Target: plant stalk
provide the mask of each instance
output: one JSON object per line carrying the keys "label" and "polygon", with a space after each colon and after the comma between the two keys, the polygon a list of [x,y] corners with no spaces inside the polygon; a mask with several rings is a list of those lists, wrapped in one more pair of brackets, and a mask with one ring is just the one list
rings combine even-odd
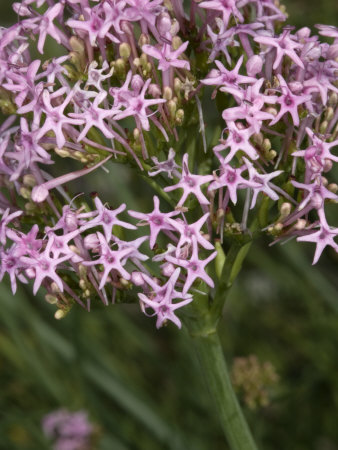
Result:
{"label": "plant stalk", "polygon": [[196,334],[192,336],[198,353],[200,364],[204,374],[208,387],[213,398],[222,427],[231,450],[257,450],[257,448],[232,386],[227,366],[218,334],[216,329],[208,334]]}

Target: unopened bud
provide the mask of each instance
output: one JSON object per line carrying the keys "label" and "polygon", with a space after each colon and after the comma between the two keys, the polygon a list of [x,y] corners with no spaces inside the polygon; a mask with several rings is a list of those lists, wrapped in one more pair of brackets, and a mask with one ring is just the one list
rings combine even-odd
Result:
{"label": "unopened bud", "polygon": [[129,281],[122,277],[120,278],[120,282],[122,286],[123,287],[129,287],[130,284]]}
{"label": "unopened bud", "polygon": [[176,50],[182,45],[182,41],[180,37],[178,36],[174,36],[172,40],[172,46],[174,50]]}
{"label": "unopened bud", "polygon": [[157,28],[159,32],[163,37],[164,35],[165,37],[166,33],[170,32],[172,24],[171,21],[170,17],[168,13],[164,12],[159,15],[157,21]]}
{"label": "unopened bud", "polygon": [[329,48],[326,56],[327,60],[331,60],[329,59],[335,60],[338,56],[338,44],[336,43],[337,44],[332,44]]}
{"label": "unopened bud", "polygon": [[333,167],[333,163],[332,160],[328,159],[325,159],[324,161],[323,170],[325,173],[329,172],[332,168]]}
{"label": "unopened bud", "polygon": [[320,124],[319,130],[321,134],[325,134],[328,124],[328,122],[329,121],[325,120]]}
{"label": "unopened bud", "polygon": [[137,140],[137,143],[140,139],[140,132],[138,128],[135,128],[133,131],[133,136],[136,142]]}
{"label": "unopened bud", "polygon": [[246,67],[248,75],[253,77],[257,75],[257,74],[261,72],[263,65],[263,61],[261,57],[257,55],[252,55],[248,60],[246,64]]}
{"label": "unopened bud", "polygon": [[118,75],[124,74],[126,69],[126,65],[125,61],[121,58],[118,58],[115,62],[115,68]]}
{"label": "unopened bud", "polygon": [[149,35],[146,35],[142,33],[139,38],[138,43],[138,44],[141,49],[143,45],[149,45],[150,43],[150,39]]}
{"label": "unopened bud", "polygon": [[280,233],[278,232],[282,231],[283,227],[283,224],[281,223],[277,223],[274,227],[275,232]]}
{"label": "unopened bud", "polygon": [[179,96],[182,87],[182,83],[180,79],[179,78],[175,78],[174,81],[174,90],[177,96],[178,94]]}
{"label": "unopened bud", "polygon": [[69,40],[69,42],[70,46],[73,51],[73,52],[80,53],[80,54],[85,52],[85,44],[83,40],[76,36],[72,36]]}
{"label": "unopened bud", "polygon": [[328,185],[328,181],[326,177],[322,176],[321,178],[321,182],[324,187],[326,187]]}
{"label": "unopened bud", "polygon": [[140,58],[135,58],[133,61],[134,66],[138,68],[141,64]]}
{"label": "unopened bud", "polygon": [[267,156],[267,159],[270,161],[275,159],[277,155],[277,152],[274,150],[270,150]]}
{"label": "unopened bud", "polygon": [[217,210],[216,214],[217,220],[218,220],[224,217],[225,214],[224,209],[221,208]]}
{"label": "unopened bud", "polygon": [[311,35],[311,29],[307,27],[304,27],[300,29],[296,33],[299,38],[299,39],[303,40],[307,38]]}
{"label": "unopened bud", "polygon": [[133,272],[131,275],[131,282],[136,286],[142,286],[144,284],[144,280],[142,274],[139,272]]}
{"label": "unopened bud", "polygon": [[288,216],[291,212],[292,207],[291,203],[287,202],[285,202],[281,205],[280,210],[281,218],[283,219]]}
{"label": "unopened bud", "polygon": [[55,293],[56,294],[61,292],[59,286],[54,282],[52,282],[50,286],[52,293]]}
{"label": "unopened bud", "polygon": [[85,290],[87,288],[87,284],[85,280],[84,279],[80,279],[79,283],[79,287],[83,290]]}
{"label": "unopened bud", "polygon": [[163,98],[167,100],[171,100],[172,98],[172,90],[169,86],[165,86],[163,90]]}
{"label": "unopened bud", "polygon": [[59,309],[55,312],[54,317],[55,319],[59,320],[64,318],[67,314],[67,312],[65,310]]}
{"label": "unopened bud", "polygon": [[271,106],[269,108],[268,106],[265,110],[265,112],[272,114],[274,116],[276,116],[278,112],[277,113],[277,109]]}
{"label": "unopened bud", "polygon": [[79,275],[81,278],[85,278],[87,274],[87,267],[82,264],[79,264],[78,268],[79,274]]}
{"label": "unopened bud", "polygon": [[125,42],[124,42],[120,44],[119,49],[119,53],[122,59],[127,61],[131,54],[131,48],[129,44]]}
{"label": "unopened bud", "polygon": [[338,94],[335,92],[331,92],[331,93],[328,98],[328,104],[329,106],[333,106],[333,107],[337,105],[338,101]]}
{"label": "unopened bud", "polygon": [[182,109],[178,109],[176,113],[176,115],[175,120],[177,124],[182,124],[184,119],[184,110]]}
{"label": "unopened bud", "polygon": [[140,57],[140,61],[143,68],[144,67],[147,65],[148,61],[148,59],[147,54],[143,53],[142,53]]}
{"label": "unopened bud", "polygon": [[172,26],[171,27],[170,32],[172,36],[176,36],[180,29],[179,22],[174,18],[172,22]]}
{"label": "unopened bud", "polygon": [[297,229],[298,231],[302,230],[306,227],[306,223],[307,223],[305,219],[298,219],[294,227],[296,231]]}
{"label": "unopened bud", "polygon": [[268,152],[271,148],[271,142],[270,140],[266,138],[266,139],[263,140],[263,142],[262,146],[265,152]]}
{"label": "unopened bud", "polygon": [[173,274],[175,270],[175,266],[173,264],[169,263],[165,263],[162,267],[162,272],[164,276],[169,277]]}
{"label": "unopened bud", "polygon": [[63,158],[70,157],[70,153],[69,151],[62,148],[63,149],[61,149],[57,147],[55,147],[55,153],[59,155],[59,156]]}
{"label": "unopened bud", "polygon": [[336,192],[337,194],[338,189],[338,185],[335,183],[330,183],[329,185],[328,183],[327,189],[335,194]]}
{"label": "unopened bud", "polygon": [[25,187],[21,187],[19,193],[20,191],[20,195],[25,199],[29,200],[31,197],[31,190]]}
{"label": "unopened bud", "polygon": [[141,76],[137,74],[132,77],[131,84],[132,89],[138,93],[139,93],[142,88],[144,84],[144,82]]}
{"label": "unopened bud", "polygon": [[171,118],[174,119],[175,117],[176,110],[177,106],[175,101],[171,100],[170,99],[167,103],[167,105],[169,112]]}
{"label": "unopened bud", "polygon": [[23,184],[28,187],[34,187],[37,183],[36,179],[35,178],[32,174],[25,174],[23,178]]}
{"label": "unopened bud", "polygon": [[333,118],[334,114],[334,109],[332,107],[328,107],[325,114],[325,118],[328,122],[329,121]]}
{"label": "unopened bud", "polygon": [[46,294],[45,296],[45,300],[50,304],[56,304],[58,302],[58,298],[55,296],[50,294]]}
{"label": "unopened bud", "polygon": [[256,144],[261,145],[263,144],[263,134],[261,133],[256,133],[253,135],[253,139]]}

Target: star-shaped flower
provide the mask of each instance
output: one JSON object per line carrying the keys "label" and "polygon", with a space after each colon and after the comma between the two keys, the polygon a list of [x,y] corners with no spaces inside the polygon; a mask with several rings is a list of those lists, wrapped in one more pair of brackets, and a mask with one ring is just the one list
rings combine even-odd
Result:
{"label": "star-shaped flower", "polygon": [[173,211],[166,213],[162,213],[159,208],[159,198],[156,196],[153,197],[154,205],[154,210],[150,213],[147,214],[134,211],[127,211],[131,216],[145,222],[144,225],[149,225],[150,229],[150,240],[149,242],[151,250],[153,248],[156,242],[159,232],[163,230],[173,230],[172,226],[169,222],[169,218],[170,218],[180,213],[177,211]]}
{"label": "star-shaped flower", "polygon": [[186,294],[196,279],[202,279],[206,284],[212,288],[214,287],[214,282],[211,277],[207,274],[205,270],[205,266],[212,260],[216,257],[217,251],[213,252],[209,257],[204,260],[200,260],[198,256],[198,246],[197,241],[195,236],[192,236],[192,254],[189,260],[186,260],[168,255],[166,258],[167,261],[180,266],[184,268],[187,272],[186,279],[183,290],[183,294]]}
{"label": "star-shaped flower", "polygon": [[[147,296],[142,293],[138,294],[141,302],[154,310],[154,313],[157,317],[156,327],[160,328],[168,319],[174,323],[181,329],[181,322],[178,317],[174,313],[175,310],[189,303],[194,299],[189,295],[182,294],[175,290],[175,286],[181,270],[177,268],[166,283],[162,286],[153,283],[149,276],[143,275],[143,277],[146,281],[151,286],[154,291],[154,296]],[[180,303],[172,303],[176,298],[183,299]]]}
{"label": "star-shaped flower", "polygon": [[290,29],[285,29],[281,35],[277,37],[259,36],[255,36],[254,40],[269,47],[276,47],[276,57],[273,65],[273,69],[276,70],[280,64],[283,58],[286,54],[290,59],[292,59],[295,64],[304,69],[304,65],[302,61],[298,55],[297,56],[296,50],[302,48],[302,44],[298,43],[291,39]]}
{"label": "star-shaped flower", "polygon": [[201,186],[214,179],[212,175],[195,175],[190,173],[188,165],[188,154],[186,153],[183,157],[182,168],[182,172],[180,181],[176,185],[163,188],[165,192],[169,192],[175,190],[179,188],[183,189],[183,193],[181,198],[177,205],[178,207],[182,207],[189,194],[193,194],[197,199],[201,205],[206,205],[210,203],[208,199],[204,195],[201,190]]}
{"label": "star-shaped flower", "polygon": [[102,264],[103,268],[102,278],[100,282],[99,289],[103,288],[107,281],[108,275],[113,271],[114,274],[118,273],[122,277],[127,280],[130,280],[130,273],[123,268],[127,260],[127,256],[134,250],[129,248],[114,250],[111,249],[108,242],[101,232],[97,233],[100,244],[99,248],[100,252],[100,256],[97,260],[93,261],[84,261],[82,264],[86,266],[90,266],[95,265]]}

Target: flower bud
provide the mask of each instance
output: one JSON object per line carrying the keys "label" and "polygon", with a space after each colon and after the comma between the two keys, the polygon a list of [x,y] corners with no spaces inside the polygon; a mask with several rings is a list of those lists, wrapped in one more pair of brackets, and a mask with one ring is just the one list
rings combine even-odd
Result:
{"label": "flower bud", "polygon": [[253,134],[253,139],[256,144],[261,145],[263,144],[263,134],[261,133],[257,133]]}
{"label": "flower bud", "polygon": [[31,188],[35,186],[37,182],[35,178],[32,174],[25,174],[23,178],[23,184],[28,187],[32,187]]}
{"label": "flower bud", "polygon": [[306,226],[306,222],[307,223],[305,219],[298,219],[294,227],[294,229],[299,231],[303,230]]}
{"label": "flower bud", "polygon": [[85,280],[84,279],[80,279],[79,284],[79,286],[82,290],[86,290],[87,286],[87,284]]}
{"label": "flower bud", "polygon": [[165,86],[163,90],[163,98],[167,100],[171,100],[172,98],[172,90],[169,86]]}
{"label": "flower bud", "polygon": [[338,189],[338,185],[335,183],[330,183],[329,185],[328,183],[327,189],[335,194],[336,192],[337,194]]}
{"label": "flower bud", "polygon": [[141,272],[135,272],[137,271],[133,272],[132,271],[131,278],[131,283],[132,283],[136,286],[142,286],[144,284],[144,280]]}
{"label": "flower bud", "polygon": [[51,292],[56,294],[61,292],[61,291],[58,285],[53,281],[50,286],[51,290]]}
{"label": "flower bud", "polygon": [[328,126],[328,121],[324,120],[320,125],[319,130],[321,134],[325,134],[326,130]]}
{"label": "flower bud", "polygon": [[59,149],[58,147],[55,147],[55,153],[59,155],[59,156],[63,158],[70,157],[70,155],[71,155],[69,151],[62,148],[63,149]]}
{"label": "flower bud", "polygon": [[323,169],[324,173],[325,173],[329,172],[332,168],[333,167],[333,163],[332,160],[326,159],[324,161]]}
{"label": "flower bud", "polygon": [[328,107],[325,114],[325,118],[328,122],[329,121],[333,118],[334,114],[334,109],[332,107]]}
{"label": "flower bud", "polygon": [[269,154],[266,156],[269,161],[271,161],[275,159],[277,155],[277,152],[275,150],[271,150],[267,153]]}
{"label": "flower bud", "polygon": [[50,304],[56,304],[58,302],[58,298],[57,297],[50,294],[46,294],[45,296],[45,300]]}
{"label": "flower bud", "polygon": [[42,202],[48,197],[49,193],[48,189],[47,189],[42,185],[38,185],[40,186],[35,186],[32,191],[31,197],[33,201],[37,203]]}
{"label": "flower bud", "polygon": [[281,205],[280,210],[281,218],[282,220],[288,216],[291,212],[292,207],[291,203],[287,202],[285,202]]}
{"label": "flower bud", "polygon": [[328,185],[328,181],[326,177],[322,176],[321,178],[321,182],[324,187],[326,187]]}
{"label": "flower bud", "polygon": [[327,53],[327,59],[330,59],[335,60],[338,56],[338,44],[334,44],[330,46]]}
{"label": "flower bud", "polygon": [[125,42],[124,42],[120,44],[119,49],[119,53],[122,59],[127,61],[131,54],[131,48],[129,44]]}
{"label": "flower bud", "polygon": [[83,40],[76,36],[72,36],[69,40],[69,42],[70,46],[74,53],[75,52],[80,54],[84,54],[85,52],[85,44]]}
{"label": "flower bud", "polygon": [[263,142],[262,146],[264,151],[267,152],[271,149],[271,141],[269,139],[265,138],[263,141]]}
{"label": "flower bud", "polygon": [[93,233],[86,236],[85,235],[84,242],[84,247],[89,250],[93,250],[98,251],[100,247],[100,242],[97,236],[97,233]]}
{"label": "flower bud", "polygon": [[171,21],[170,17],[168,13],[162,13],[158,16],[157,21],[157,28],[159,32],[162,36],[164,36],[169,32],[170,32],[172,24]]}
{"label": "flower bud", "polygon": [[55,319],[59,320],[64,318],[67,314],[67,312],[65,310],[59,309],[55,312],[54,317]]}
{"label": "flower bud", "polygon": [[133,136],[135,141],[138,142],[140,141],[140,132],[138,128],[135,128],[133,131]]}
{"label": "flower bud", "polygon": [[19,191],[21,196],[25,199],[29,200],[31,197],[31,190],[25,187],[21,187]]}
{"label": "flower bud", "polygon": [[139,38],[138,43],[138,44],[141,49],[143,45],[149,45],[150,43],[150,39],[149,35],[146,35],[142,33]]}
{"label": "flower bud", "polygon": [[175,270],[175,266],[171,263],[166,263],[162,265],[161,269],[164,276],[169,277],[173,274]]}
{"label": "flower bud", "polygon": [[291,81],[288,85],[290,89],[292,92],[293,93],[297,95],[302,93],[303,88],[303,84],[301,82],[297,81]]}
{"label": "flower bud", "polygon": [[329,106],[333,106],[333,107],[337,105],[338,101],[338,94],[335,92],[331,92],[328,98],[328,104]]}
{"label": "flower bud", "polygon": [[169,100],[167,103],[167,105],[169,112],[171,118],[174,119],[175,117],[176,110],[177,106],[175,101],[173,100]]}
{"label": "flower bud", "polygon": [[172,40],[172,46],[174,50],[176,50],[182,45],[182,41],[180,37],[178,36],[174,36]]}
{"label": "flower bud", "polygon": [[317,210],[321,208],[323,204],[323,200],[322,196],[318,193],[314,193],[314,194],[311,199],[311,205]]}
{"label": "flower bud", "polygon": [[141,90],[144,84],[144,82],[141,76],[137,74],[132,77],[131,84],[132,89],[137,93],[139,93]]}
{"label": "flower bud", "polygon": [[263,61],[261,57],[257,55],[252,55],[248,60],[246,64],[246,67],[248,75],[253,77],[257,75],[257,74],[261,72],[263,65]]}
{"label": "flower bud", "polygon": [[182,83],[180,79],[176,77],[174,80],[174,92],[177,94],[175,95],[179,95],[182,88]]}
{"label": "flower bud", "polygon": [[178,109],[176,113],[176,115],[175,120],[177,124],[181,125],[183,123],[184,117],[184,110],[182,109]]}
{"label": "flower bud", "polygon": [[125,61],[121,58],[118,58],[115,62],[115,66],[114,66],[116,70],[117,75],[124,75],[126,69],[126,65]]}
{"label": "flower bud", "polygon": [[296,34],[300,40],[303,40],[307,38],[311,35],[311,29],[307,27],[302,27],[304,28],[299,29]]}

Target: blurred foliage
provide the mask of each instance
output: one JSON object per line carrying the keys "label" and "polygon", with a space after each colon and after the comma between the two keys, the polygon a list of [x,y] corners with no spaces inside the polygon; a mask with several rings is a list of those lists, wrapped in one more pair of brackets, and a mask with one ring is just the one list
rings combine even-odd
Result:
{"label": "blurred foliage", "polygon": [[[91,314],[76,307],[62,322],[53,318],[54,308],[45,302],[42,296],[32,297],[30,288],[21,287],[14,298],[6,283],[0,283],[0,380],[1,384],[0,407],[0,450],[46,450],[51,448],[41,433],[41,418],[55,408],[65,407],[71,410],[86,409],[92,421],[99,425],[101,438],[98,450],[220,450],[226,448],[221,430],[199,368],[189,335],[173,326],[157,331],[153,320],[142,316],[135,306],[109,306],[95,305]],[[270,402],[268,406],[254,409],[244,407],[259,447],[266,450],[338,450],[338,356],[338,304],[337,255],[327,250],[316,267],[311,266],[313,246],[289,243],[268,248],[269,242],[264,240],[255,243],[249,253],[247,262],[230,296],[220,328],[225,352],[230,365],[236,358],[255,355],[258,361],[272,363],[280,380],[269,389]],[[104,192],[103,199],[117,205],[123,201],[132,209],[149,209],[152,193],[141,179],[135,180],[127,169],[111,165],[110,175],[96,177],[94,186],[82,186],[87,193],[93,190]],[[337,24],[338,4],[335,0],[309,1],[282,1],[287,5],[291,23],[300,26],[322,23]],[[1,23],[5,24],[16,20],[8,1],[0,0]],[[109,178],[114,181],[108,191]]]}

